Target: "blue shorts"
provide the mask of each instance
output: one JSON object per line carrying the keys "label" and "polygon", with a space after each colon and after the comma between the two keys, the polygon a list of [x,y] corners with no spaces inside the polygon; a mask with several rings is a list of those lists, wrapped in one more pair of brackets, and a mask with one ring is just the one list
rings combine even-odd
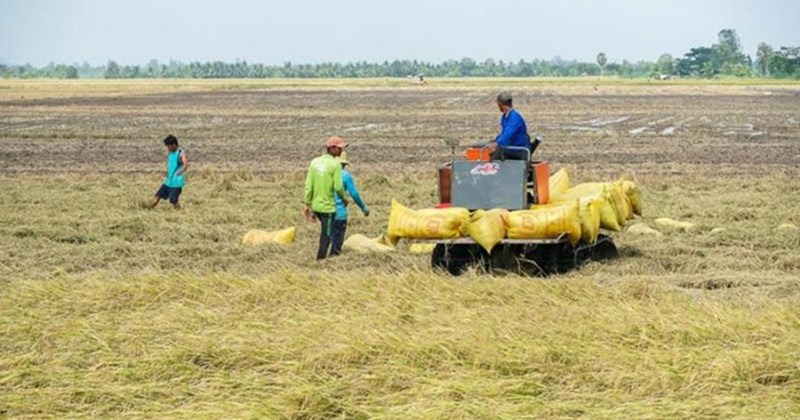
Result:
{"label": "blue shorts", "polygon": [[163,184],[156,193],[155,196],[161,199],[169,199],[169,203],[176,204],[183,189],[179,187],[177,188],[169,187]]}

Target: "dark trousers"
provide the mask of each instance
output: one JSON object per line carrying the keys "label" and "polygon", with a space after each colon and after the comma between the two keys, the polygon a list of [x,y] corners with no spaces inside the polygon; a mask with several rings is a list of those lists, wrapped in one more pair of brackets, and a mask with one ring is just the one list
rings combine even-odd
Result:
{"label": "dark trousers", "polygon": [[328,252],[332,241],[333,231],[333,225],[335,213],[326,213],[314,212],[321,225],[321,232],[319,242],[319,246],[317,254],[317,260],[325,259],[328,255]]}
{"label": "dark trousers", "polygon": [[334,220],[333,225],[333,234],[332,241],[331,256],[341,254],[342,246],[345,238],[345,234],[347,226],[347,219],[343,220]]}

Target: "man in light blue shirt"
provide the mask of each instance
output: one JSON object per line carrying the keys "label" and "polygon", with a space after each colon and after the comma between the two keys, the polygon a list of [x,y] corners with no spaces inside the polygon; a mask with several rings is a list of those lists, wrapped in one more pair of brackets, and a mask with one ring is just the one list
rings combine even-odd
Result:
{"label": "man in light blue shirt", "polygon": [[[339,195],[335,195],[336,209],[336,213],[333,225],[333,234],[331,251],[331,255],[340,255],[345,236],[347,225],[348,212],[346,203],[344,203]],[[368,208],[361,198],[356,186],[352,174],[345,167],[349,164],[345,151],[338,158],[342,166],[342,178],[345,191],[359,207],[365,217],[369,216],[370,212]]]}
{"label": "man in light blue shirt", "polygon": [[150,203],[150,208],[154,208],[162,199],[168,199],[175,209],[180,209],[179,198],[185,185],[185,172],[188,165],[188,160],[183,150],[179,146],[177,138],[170,134],[163,140],[164,144],[167,148],[167,164],[166,177],[162,185],[156,193]]}

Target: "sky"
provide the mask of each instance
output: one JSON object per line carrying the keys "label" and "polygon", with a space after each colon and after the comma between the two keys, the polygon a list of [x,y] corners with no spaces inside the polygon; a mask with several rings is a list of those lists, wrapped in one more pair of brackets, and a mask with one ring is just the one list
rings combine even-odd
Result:
{"label": "sky", "polygon": [[397,59],[414,59],[433,62],[470,57],[480,61],[487,58],[509,61],[558,58],[594,61],[598,51],[606,52],[610,62],[655,60],[664,52],[679,58],[692,47],[715,44],[719,30],[730,27],[738,31],[745,53],[753,55],[759,42],[765,42],[775,47],[800,45],[800,0],[549,0],[483,0],[410,0],[398,1],[358,0],[298,0],[280,1],[232,0],[222,1],[200,0],[0,0],[0,63],[42,66],[50,62],[104,64],[111,59],[123,64],[145,64],[151,59],[189,61],[244,61],[267,64],[363,61],[374,62]]}

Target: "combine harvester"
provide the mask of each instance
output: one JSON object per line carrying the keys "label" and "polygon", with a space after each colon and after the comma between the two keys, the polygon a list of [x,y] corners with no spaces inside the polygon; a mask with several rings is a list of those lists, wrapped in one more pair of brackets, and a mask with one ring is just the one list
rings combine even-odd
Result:
{"label": "combine harvester", "polygon": [[[549,163],[532,159],[532,154],[541,141],[538,137],[532,142],[532,149],[520,148],[518,152],[525,155],[525,160],[492,160],[486,148],[467,148],[462,159],[453,159],[439,168],[439,209],[463,208],[473,212],[482,210],[504,211],[504,222],[514,211],[541,208],[546,209],[551,197]],[[618,257],[618,251],[611,238],[604,234],[598,234],[596,226],[594,235],[579,239],[564,231],[546,239],[510,239],[512,231],[488,250],[469,235],[448,239],[436,239],[431,261],[434,268],[441,268],[454,275],[461,274],[471,267],[477,267],[488,271],[504,271],[539,276],[560,273],[579,267],[589,261],[603,260]],[[521,225],[529,223],[522,219]]]}

